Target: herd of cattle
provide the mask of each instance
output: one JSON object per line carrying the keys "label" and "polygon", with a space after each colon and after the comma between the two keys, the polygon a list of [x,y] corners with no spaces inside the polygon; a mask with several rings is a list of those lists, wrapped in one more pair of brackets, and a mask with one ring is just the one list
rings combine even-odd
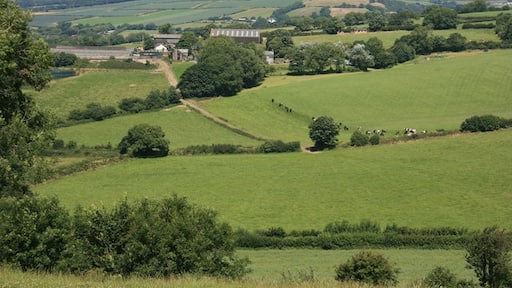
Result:
{"label": "herd of cattle", "polygon": [[[411,137],[417,136],[417,130],[414,128],[404,128],[402,132],[399,130],[395,132],[395,136],[404,135]],[[383,129],[376,129],[372,130],[365,130],[366,135],[375,135],[384,136],[387,131]],[[292,109],[283,103],[279,101],[278,106],[278,107],[282,108],[287,112],[292,112]],[[342,123],[340,121],[337,125],[341,128],[346,131],[350,130],[350,128]],[[427,130],[423,130],[419,132],[422,134],[427,134],[428,132]],[[357,130],[362,132],[364,128],[360,127],[357,127]],[[317,117],[311,117],[312,121],[316,121]],[[273,97],[271,100],[272,103],[277,103]]]}

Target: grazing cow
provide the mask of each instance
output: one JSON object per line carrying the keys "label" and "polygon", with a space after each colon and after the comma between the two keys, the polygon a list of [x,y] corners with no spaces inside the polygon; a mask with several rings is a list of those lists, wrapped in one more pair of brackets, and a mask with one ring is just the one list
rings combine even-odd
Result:
{"label": "grazing cow", "polygon": [[271,101],[273,104],[275,100],[274,99],[273,97],[271,100]]}
{"label": "grazing cow", "polygon": [[408,136],[411,136],[416,135],[416,129],[412,128],[404,128],[404,134]]}
{"label": "grazing cow", "polygon": [[349,129],[349,127],[345,126],[343,126],[343,129],[346,131],[350,130]]}

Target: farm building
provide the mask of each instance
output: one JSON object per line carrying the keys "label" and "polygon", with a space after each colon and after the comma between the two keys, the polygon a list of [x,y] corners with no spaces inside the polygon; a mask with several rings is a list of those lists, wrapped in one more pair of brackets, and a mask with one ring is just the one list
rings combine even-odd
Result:
{"label": "farm building", "polygon": [[175,61],[185,61],[189,60],[189,50],[187,49],[175,49],[173,50],[172,59]]}
{"label": "farm building", "polygon": [[274,56],[274,51],[266,51],[264,52],[266,60],[266,61],[268,64],[272,64],[274,63],[274,59],[275,55]]}
{"label": "farm building", "polygon": [[221,36],[221,35],[233,38],[236,42],[241,43],[260,43],[261,39],[259,30],[251,29],[212,29],[210,33],[211,38],[212,37]]}
{"label": "farm building", "polygon": [[162,44],[168,46],[172,46],[176,45],[179,41],[181,37],[181,34],[157,34],[153,36],[154,39],[156,44]]}

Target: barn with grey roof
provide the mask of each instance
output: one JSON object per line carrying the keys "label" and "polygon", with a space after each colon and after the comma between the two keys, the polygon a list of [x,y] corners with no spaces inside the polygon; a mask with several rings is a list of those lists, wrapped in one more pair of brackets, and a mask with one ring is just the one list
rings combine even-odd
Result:
{"label": "barn with grey roof", "polygon": [[235,42],[242,43],[260,43],[261,39],[259,30],[251,29],[212,29],[210,33],[210,37],[225,36],[233,38]]}

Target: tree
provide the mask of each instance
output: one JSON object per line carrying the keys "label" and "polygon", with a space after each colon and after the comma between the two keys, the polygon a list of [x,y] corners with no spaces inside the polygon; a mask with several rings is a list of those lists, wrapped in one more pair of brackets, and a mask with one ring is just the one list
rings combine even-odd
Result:
{"label": "tree", "polygon": [[146,50],[151,50],[155,48],[156,43],[153,37],[145,37],[143,43],[143,49]]}
{"label": "tree", "polygon": [[160,25],[158,28],[158,33],[161,34],[171,34],[175,32],[175,30],[170,23],[165,23],[167,24]]}
{"label": "tree", "polygon": [[377,11],[372,11],[374,12],[368,12],[367,16],[369,28],[367,29],[371,32],[380,31],[386,26],[386,19],[381,13]]}
{"label": "tree", "polygon": [[40,90],[44,88],[51,78],[49,67],[53,64],[53,58],[46,44],[41,40],[34,40],[29,24],[30,15],[23,11],[10,0],[0,0],[0,124],[0,197],[7,196],[19,197],[30,194],[29,185],[32,179],[30,174],[45,165],[42,158],[37,156],[42,150],[49,146],[53,138],[53,122],[49,115],[37,109],[32,97],[26,94],[22,90],[25,86]]}
{"label": "tree", "polygon": [[373,285],[385,286],[392,285],[396,285],[398,282],[397,277],[399,270],[392,265],[387,258],[382,255],[375,252],[367,251],[361,251],[345,263],[338,266],[336,270],[336,275],[335,279],[339,281],[353,281],[367,283]]}
{"label": "tree", "polygon": [[512,42],[512,14],[507,14],[501,13],[497,16],[496,21],[496,26],[495,30],[497,34],[500,39],[506,42]]}
{"label": "tree", "polygon": [[185,32],[181,35],[180,39],[176,45],[176,48],[183,49],[192,49],[197,45],[199,41],[198,37],[194,34],[190,32]]}
{"label": "tree", "polygon": [[414,48],[409,45],[406,42],[402,41],[398,41],[400,42],[395,42],[391,49],[390,48],[391,53],[395,56],[397,63],[402,63],[411,60],[415,58],[415,52]]}
{"label": "tree", "polygon": [[447,47],[449,51],[457,52],[465,50],[466,38],[467,37],[465,37],[459,33],[453,33],[451,34],[450,34],[446,41]]}
{"label": "tree", "polygon": [[482,287],[498,288],[503,287],[509,287],[512,283],[511,258],[510,252],[512,249],[512,237],[510,233],[493,226],[486,228],[480,233],[476,234],[469,242],[466,248],[467,252],[466,259],[469,267],[474,269]]}
{"label": "tree", "polygon": [[124,137],[118,145],[118,148],[121,154],[127,154],[132,157],[146,158],[157,157],[164,157],[168,155],[169,149],[169,141],[165,138],[165,134],[160,126],[152,126],[148,124],[139,124],[128,130],[128,134]]}
{"label": "tree", "polygon": [[310,124],[309,129],[309,137],[314,143],[316,149],[322,150],[326,148],[333,148],[337,145],[338,141],[337,136],[339,135],[340,129],[339,125],[334,122],[333,118],[326,116],[321,116],[316,119]]}
{"label": "tree", "polygon": [[455,10],[445,7],[436,6],[432,5],[427,7],[423,13],[424,18],[423,22],[423,26],[432,25],[432,28],[436,30],[456,28],[457,22],[457,13]]}
{"label": "tree", "polygon": [[374,65],[374,57],[368,53],[368,52],[365,48],[365,44],[356,44],[349,50],[348,55],[349,61],[350,61],[352,65],[363,71],[368,71],[368,67],[370,67]]}
{"label": "tree", "polygon": [[400,42],[404,42],[408,45],[414,48],[415,53],[418,54],[425,55],[431,53],[433,50],[433,40],[432,31],[428,27],[424,26],[419,26],[414,29],[411,33],[402,37],[395,41],[395,43]]}
{"label": "tree", "polygon": [[266,50],[270,51],[274,51],[275,56],[279,58],[286,57],[286,52],[289,48],[293,48],[294,45],[290,31],[283,29],[278,29],[269,33],[266,44]]}

